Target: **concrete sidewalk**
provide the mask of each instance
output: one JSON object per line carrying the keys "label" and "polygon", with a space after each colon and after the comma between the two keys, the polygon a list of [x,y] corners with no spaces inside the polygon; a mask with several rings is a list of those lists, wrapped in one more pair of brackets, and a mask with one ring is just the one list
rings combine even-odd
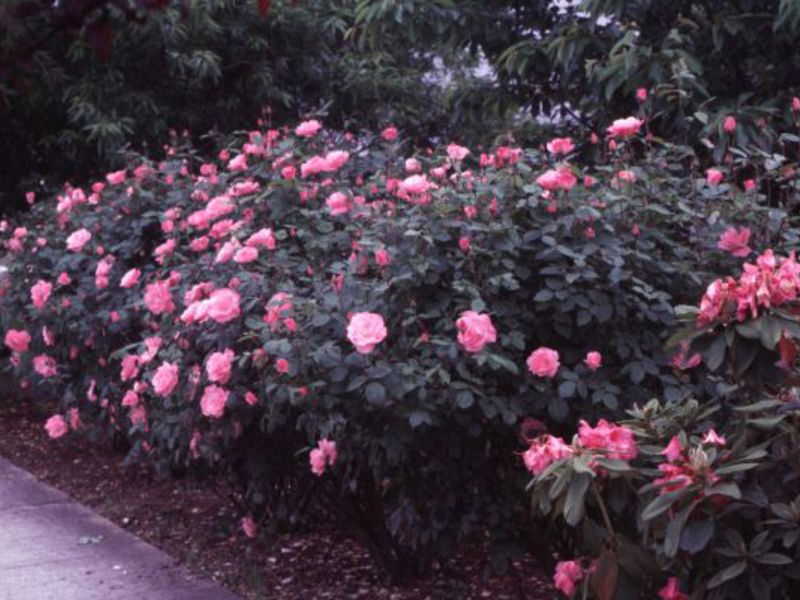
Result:
{"label": "concrete sidewalk", "polygon": [[0,457],[0,600],[238,600],[236,596],[213,583],[196,577],[177,565],[174,559],[77,503],[64,494],[38,481],[31,475]]}

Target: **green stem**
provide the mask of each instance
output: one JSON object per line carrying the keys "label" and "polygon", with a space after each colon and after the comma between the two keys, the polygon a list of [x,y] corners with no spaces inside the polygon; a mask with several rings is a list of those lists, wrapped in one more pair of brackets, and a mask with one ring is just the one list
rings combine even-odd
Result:
{"label": "green stem", "polygon": [[597,500],[606,526],[608,530],[612,537],[617,537],[613,527],[608,513],[601,495],[600,494],[595,480],[592,485],[595,496]]}

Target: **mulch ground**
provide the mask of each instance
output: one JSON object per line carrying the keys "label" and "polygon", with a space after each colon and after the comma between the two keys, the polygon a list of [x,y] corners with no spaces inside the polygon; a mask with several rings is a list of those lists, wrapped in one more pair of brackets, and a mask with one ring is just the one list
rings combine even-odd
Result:
{"label": "mulch ground", "polygon": [[425,599],[468,599],[477,598],[543,600],[557,599],[549,578],[531,557],[516,563],[512,574],[499,577],[488,574],[486,554],[478,548],[468,549],[447,564],[438,565],[432,576],[401,588],[391,584],[383,573],[374,566],[366,551],[346,533],[335,530],[277,535],[250,541],[237,529],[238,518],[229,501],[208,483],[157,477],[143,467],[122,465],[124,456],[113,451],[110,444],[93,445],[81,440],[49,440],[43,428],[45,417],[29,402],[14,401],[0,404],[0,454],[29,472],[179,560],[189,569],[213,579],[247,599],[354,598],[398,600]]}

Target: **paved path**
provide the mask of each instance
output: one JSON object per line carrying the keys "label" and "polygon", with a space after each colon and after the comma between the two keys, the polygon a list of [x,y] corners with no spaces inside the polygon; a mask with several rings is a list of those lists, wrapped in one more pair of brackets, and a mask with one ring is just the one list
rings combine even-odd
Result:
{"label": "paved path", "polygon": [[211,582],[199,579],[177,565],[174,559],[118,527],[62,493],[36,480],[33,476],[0,458],[0,600],[237,600],[236,596]]}

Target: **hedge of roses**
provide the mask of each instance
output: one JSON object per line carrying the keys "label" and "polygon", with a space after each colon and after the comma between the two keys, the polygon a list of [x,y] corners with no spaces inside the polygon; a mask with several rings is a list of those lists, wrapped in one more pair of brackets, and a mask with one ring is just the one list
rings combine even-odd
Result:
{"label": "hedge of roses", "polygon": [[797,238],[787,216],[794,196],[784,158],[731,149],[727,164],[701,174],[691,149],[646,136],[645,122],[630,116],[588,140],[555,139],[541,148],[519,149],[509,140],[490,151],[449,145],[414,153],[392,127],[377,136],[334,133],[312,120],[291,129],[254,131],[207,162],[176,138],[159,163],[132,157],[130,167],[82,187],[66,185],[55,199],[28,197],[32,207],[19,223],[2,223],[7,271],[1,282],[0,329],[11,355],[6,364],[24,392],[54,406],[45,428],[52,438],[80,434],[95,440],[112,435],[129,443],[130,456],[166,471],[214,472],[234,485],[247,535],[257,535],[258,527],[293,525],[319,510],[353,528],[385,568],[398,575],[424,570],[434,556],[446,556],[464,539],[489,539],[503,553],[525,538],[526,506],[519,434],[569,435],[578,419],[601,430],[632,405],[658,395],[673,403],[691,395],[703,400],[718,396],[715,380],[690,376],[700,359],[687,345],[668,352],[663,344],[678,324],[675,307],[698,299],[707,281],[738,264],[751,247],[781,246]]}

